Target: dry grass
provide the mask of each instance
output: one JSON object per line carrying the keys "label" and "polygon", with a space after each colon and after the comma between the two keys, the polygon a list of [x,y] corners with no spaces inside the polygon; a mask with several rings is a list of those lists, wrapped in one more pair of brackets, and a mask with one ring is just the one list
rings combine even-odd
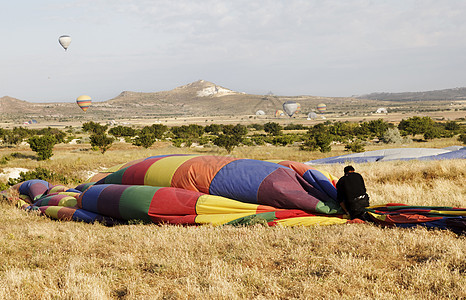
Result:
{"label": "dry grass", "polygon": [[[321,298],[366,299],[434,299],[466,297],[466,238],[447,231],[408,230],[360,224],[305,228],[231,227],[196,227],[137,225],[108,227],[72,222],[59,222],[24,212],[5,202],[0,202],[0,299],[265,299]],[[466,207],[466,160],[454,161],[414,161],[359,164],[354,166],[365,178],[373,204],[399,202],[415,205],[438,205]],[[120,145],[103,154],[78,150],[87,146],[81,145],[71,149],[56,149],[52,161],[38,162],[26,158],[11,161],[5,166],[32,168],[39,165],[63,174],[85,178],[85,172],[151,155],[174,153],[192,153],[225,154],[219,149],[182,149],[159,145],[147,150]],[[305,161],[320,155],[296,150],[290,147],[235,148],[233,156],[264,159],[289,159]],[[320,168],[341,177],[343,165],[328,165]],[[34,154],[26,149],[14,149],[28,155]]]}

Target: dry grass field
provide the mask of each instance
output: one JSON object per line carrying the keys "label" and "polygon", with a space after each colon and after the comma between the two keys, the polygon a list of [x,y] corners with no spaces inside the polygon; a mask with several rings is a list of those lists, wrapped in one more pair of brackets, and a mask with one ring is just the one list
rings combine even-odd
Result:
{"label": "dry grass field", "polygon": [[[18,209],[4,201],[0,203],[0,299],[317,299],[460,299],[466,297],[466,238],[447,231],[429,231],[421,228],[411,229],[383,228],[368,224],[353,224],[304,228],[271,228],[258,225],[249,227],[213,226],[188,227],[133,224],[108,227],[102,225],[54,221]],[[398,202],[414,205],[437,205],[466,207],[466,160],[452,160],[448,161],[402,161],[355,164],[355,168],[365,177],[372,204]],[[177,148],[164,143],[157,143],[149,149],[138,148],[124,143],[117,143],[103,155],[89,150],[89,145],[57,145],[51,160],[43,162],[29,159],[35,155],[28,147],[23,146],[16,149],[0,149],[0,156],[13,152],[20,152],[23,158],[15,159],[0,167],[19,167],[29,169],[41,166],[67,176],[85,180],[90,174],[119,163],[152,155],[173,153],[226,154],[223,150],[216,148]],[[286,159],[302,161],[343,154],[343,146],[335,146],[330,154],[300,151],[295,147],[264,147],[236,147],[231,156],[260,159]],[[412,147],[433,147],[433,142],[442,147],[459,143],[453,139],[408,145]],[[318,167],[339,177],[343,173],[341,165],[323,165]],[[365,150],[376,150],[378,146],[370,146]]]}

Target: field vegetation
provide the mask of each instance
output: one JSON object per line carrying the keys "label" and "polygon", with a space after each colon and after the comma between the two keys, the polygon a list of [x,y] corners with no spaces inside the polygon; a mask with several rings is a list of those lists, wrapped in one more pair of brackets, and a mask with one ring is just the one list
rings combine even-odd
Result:
{"label": "field vegetation", "polygon": [[[248,227],[206,226],[193,227],[133,224],[108,227],[98,224],[56,221],[20,210],[3,198],[0,203],[0,299],[291,299],[296,298],[429,299],[466,298],[466,237],[439,230],[383,228],[369,224],[286,228],[257,225]],[[0,168],[24,168],[36,173],[23,173],[22,179],[32,176],[41,176],[55,184],[61,183],[73,187],[95,173],[117,164],[153,155],[183,153],[222,155],[258,159],[281,159],[303,161],[348,153],[348,141],[356,141],[355,135],[345,135],[331,131],[363,128],[363,123],[343,123],[330,123],[317,128],[302,126],[236,126],[179,126],[176,130],[149,125],[146,129],[140,128],[100,131],[92,124],[85,128],[66,128],[63,141],[80,140],[74,144],[59,142],[53,148],[53,156],[42,161],[29,145],[20,142],[30,137],[26,134],[19,143],[4,144],[0,149]],[[400,161],[354,164],[356,170],[364,176],[372,205],[394,202],[414,205],[466,207],[466,160],[444,161]],[[370,128],[378,132],[359,139],[366,151],[396,147],[403,147],[401,143],[386,143],[378,141],[387,131],[397,129],[400,138],[411,138],[410,147],[443,147],[458,145],[462,127],[450,130],[442,123],[443,136],[425,139],[423,132],[407,132],[402,128],[375,120]],[[294,138],[316,136],[320,127],[331,137],[330,152],[302,148],[306,141]],[[116,139],[103,153],[89,138],[93,134],[102,134]],[[230,151],[214,141],[222,135],[242,138]],[[317,167],[338,176],[343,176],[343,165],[323,165]],[[137,137],[147,136],[155,139],[147,148],[143,139],[134,142]],[[272,142],[288,136],[293,136],[293,143]],[[1,179],[2,188],[8,188],[8,179]],[[263,144],[254,142],[254,136],[265,139]],[[336,140],[336,136],[349,136],[344,140]],[[56,138],[62,136],[54,132]]]}

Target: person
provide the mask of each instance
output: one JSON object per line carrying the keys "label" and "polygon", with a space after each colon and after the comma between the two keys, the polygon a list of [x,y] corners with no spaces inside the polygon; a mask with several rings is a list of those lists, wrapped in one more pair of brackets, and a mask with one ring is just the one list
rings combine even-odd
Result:
{"label": "person", "polygon": [[339,179],[336,186],[337,190],[337,199],[344,211],[349,215],[351,219],[359,219],[367,221],[371,220],[365,211],[365,208],[369,206],[369,197],[367,193],[363,177],[358,173],[356,173],[354,167],[349,165],[344,168],[344,176]]}

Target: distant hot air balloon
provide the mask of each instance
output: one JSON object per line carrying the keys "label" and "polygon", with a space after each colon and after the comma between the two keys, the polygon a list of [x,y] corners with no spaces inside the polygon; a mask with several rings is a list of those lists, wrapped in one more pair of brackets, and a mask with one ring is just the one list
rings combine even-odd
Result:
{"label": "distant hot air balloon", "polygon": [[265,115],[266,113],[262,110],[258,110],[258,112],[257,110],[255,114],[258,115]]}
{"label": "distant hot air balloon", "polygon": [[297,110],[300,106],[299,104],[294,101],[285,101],[287,102],[283,103],[283,109],[290,118]]}
{"label": "distant hot air balloon", "polygon": [[322,115],[326,110],[326,104],[322,103],[321,103],[317,105],[317,109]]}
{"label": "distant hot air balloon", "polygon": [[71,37],[67,35],[63,35],[59,37],[59,41],[60,45],[65,49],[65,52],[69,46],[71,42]]}
{"label": "distant hot air balloon", "polygon": [[284,112],[281,110],[277,110],[275,113],[275,117],[277,117],[284,116]]}
{"label": "distant hot air balloon", "polygon": [[87,95],[82,95],[77,98],[76,102],[81,109],[85,112],[91,105],[92,99],[91,101],[91,97]]}
{"label": "distant hot air balloon", "polygon": [[318,116],[317,115],[315,112],[310,112],[307,117],[308,121],[309,120],[317,119]]}

